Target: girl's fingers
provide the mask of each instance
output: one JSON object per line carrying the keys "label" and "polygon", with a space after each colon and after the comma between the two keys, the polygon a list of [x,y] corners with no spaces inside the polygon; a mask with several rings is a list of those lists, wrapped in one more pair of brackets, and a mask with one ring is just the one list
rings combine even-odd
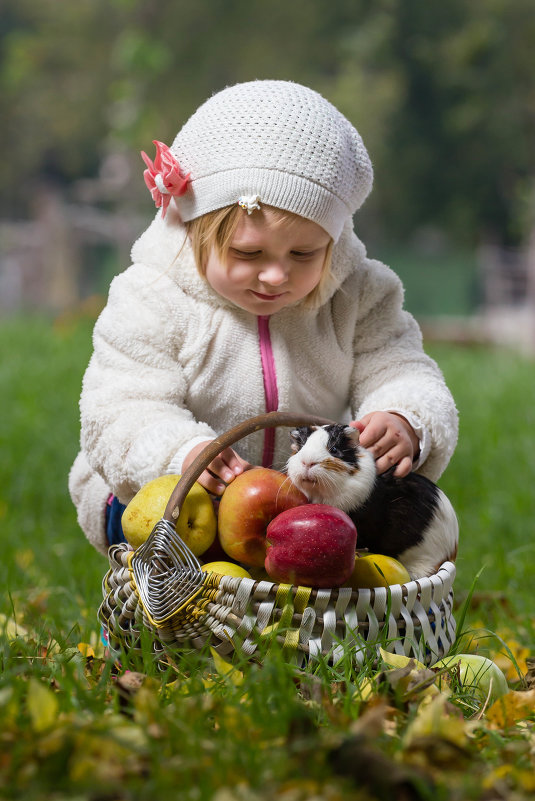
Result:
{"label": "girl's fingers", "polygon": [[397,469],[405,470],[406,465],[404,460],[408,459],[409,469],[403,475],[407,474],[412,466],[412,449],[409,443],[399,443],[394,447],[390,448],[386,452],[376,459],[376,470],[380,474],[397,464],[395,474],[401,477],[401,473]]}
{"label": "girl's fingers", "polygon": [[[243,459],[231,448],[226,448],[211,462],[197,480],[197,482],[211,493],[215,495],[222,495],[227,485],[233,481],[235,477],[253,466]],[[193,447],[184,460],[182,472],[184,472],[191,464],[195,458],[206,446],[206,441]]]}
{"label": "girl's fingers", "polygon": [[365,416],[359,421],[353,421],[352,425],[360,431],[360,444],[369,450],[376,461],[376,471],[380,474],[396,465],[394,475],[404,478],[412,469],[413,457],[416,451],[407,424],[401,416],[394,413],[377,412]]}
{"label": "girl's fingers", "polygon": [[402,478],[408,475],[412,471],[412,467],[413,463],[410,457],[407,456],[400,460],[393,474],[397,477]]}
{"label": "girl's fingers", "polygon": [[235,476],[234,471],[230,468],[225,460],[219,455],[208,465],[207,470],[216,477],[227,483],[231,482]]}
{"label": "girl's fingers", "polygon": [[213,494],[218,495],[222,495],[227,485],[233,481],[239,474],[252,467],[249,463],[239,457],[234,451],[230,451],[234,458],[230,458],[229,449],[223,452],[211,462],[198,480],[200,484]]}
{"label": "girl's fingers", "polygon": [[232,476],[229,480],[238,475],[246,470],[251,468],[251,465],[243,459],[231,448],[227,448],[219,455],[222,460],[227,466],[230,471],[232,471]]}
{"label": "girl's fingers", "polygon": [[387,427],[383,425],[378,425],[370,422],[362,431],[361,429],[359,439],[361,445],[371,450],[378,445],[379,442],[387,435],[388,431]]}
{"label": "girl's fingers", "polygon": [[227,485],[207,470],[205,470],[199,477],[197,480],[199,484],[212,494],[218,496],[222,495]]}

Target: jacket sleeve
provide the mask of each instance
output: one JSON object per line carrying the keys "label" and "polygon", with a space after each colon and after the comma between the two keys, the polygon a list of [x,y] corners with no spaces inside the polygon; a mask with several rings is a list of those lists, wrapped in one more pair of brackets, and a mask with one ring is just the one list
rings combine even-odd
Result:
{"label": "jacket sleeve", "polygon": [[366,259],[359,269],[355,325],[353,342],[354,364],[352,379],[352,412],[357,418],[374,411],[395,411],[406,415],[412,423],[416,422],[425,434],[427,453],[418,465],[418,471],[436,482],[445,469],[455,448],[458,434],[458,416],[454,401],[438,366],[423,350],[421,331],[413,317],[403,309],[403,288],[400,280],[389,268],[379,262]]}
{"label": "jacket sleeve", "polygon": [[123,503],[127,503],[139,488],[148,481],[167,472],[189,440],[212,439],[216,434],[206,423],[196,421],[186,407],[187,381],[180,359],[188,307],[181,292],[170,278],[141,265],[134,265],[112,281],[108,301],[95,326],[93,338],[94,351],[84,377],[81,398],[81,442],[89,463],[104,479],[111,490]]}

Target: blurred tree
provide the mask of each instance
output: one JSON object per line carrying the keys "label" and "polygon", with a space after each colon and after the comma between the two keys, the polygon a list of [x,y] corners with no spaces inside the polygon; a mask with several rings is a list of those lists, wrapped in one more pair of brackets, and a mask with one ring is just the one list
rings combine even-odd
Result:
{"label": "blurred tree", "polygon": [[0,24],[0,113],[5,123],[0,135],[3,152],[12,154],[0,164],[0,184],[4,189],[0,206],[2,215],[28,214],[29,187],[36,179],[67,183],[82,176],[95,176],[107,153],[123,151],[136,160],[137,170],[141,170],[138,149],[150,150],[152,138],[171,141],[181,124],[206,97],[224,86],[237,81],[268,77],[292,79],[313,84],[319,76],[336,70],[335,41],[349,18],[352,4],[347,0],[328,5],[319,0],[275,0],[265,5],[238,0],[215,0],[193,3],[182,0],[81,0],[73,4],[64,0],[5,0],[6,11]]}
{"label": "blurred tree", "polygon": [[2,213],[8,215],[27,214],[35,181],[60,182],[96,171],[99,161],[99,146],[107,131],[105,105],[108,94],[107,37],[101,33],[107,19],[112,20],[109,29],[118,25],[105,0],[80,0],[74,4],[45,0],[35,3],[30,0],[6,0],[7,13],[2,16],[0,63],[0,113],[4,123],[0,136],[4,157],[0,163],[0,180],[3,191]]}
{"label": "blurred tree", "polygon": [[375,201],[391,235],[404,238],[415,225],[433,224],[470,243],[482,237],[513,244],[527,239],[534,224],[535,200],[535,74],[532,55],[535,50],[535,14],[532,0],[449,0],[448,4],[415,0],[379,0],[366,8],[356,27],[345,32],[344,50],[338,75],[325,85],[328,95],[353,119],[357,120],[376,164]]}
{"label": "blurred tree", "polygon": [[296,80],[318,89],[339,106],[360,129],[374,161],[377,186],[364,212],[370,221],[381,221],[383,234],[405,239],[415,227],[431,224],[466,242],[489,234],[506,243],[524,240],[533,224],[535,84],[531,53],[535,51],[535,18],[532,0],[452,0],[448,2],[409,0],[272,0],[264,4],[241,0],[76,0],[5,0],[0,26],[0,143],[5,155],[0,164],[0,213],[6,217],[30,215],[31,187],[40,181],[62,183],[67,190],[74,179],[96,177],[103,164],[110,171],[110,156],[123,155],[115,164],[122,174],[121,203],[146,210],[150,207],[142,182],[139,149],[150,151],[152,138],[170,142],[185,119],[209,95],[232,82],[266,77]]}

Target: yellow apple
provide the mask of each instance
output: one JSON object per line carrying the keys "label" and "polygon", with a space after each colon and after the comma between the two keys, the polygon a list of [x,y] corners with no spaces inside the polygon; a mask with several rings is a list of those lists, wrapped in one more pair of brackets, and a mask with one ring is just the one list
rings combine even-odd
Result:
{"label": "yellow apple", "polygon": [[202,572],[212,572],[223,575],[242,578],[252,578],[249,572],[239,565],[231,562],[223,561],[215,561],[213,562],[207,563],[201,566]]}
{"label": "yellow apple", "polygon": [[343,586],[355,589],[372,589],[376,587],[384,587],[396,584],[402,584],[410,581],[410,575],[404,566],[397,560],[392,557],[380,554],[365,554],[361,555],[357,552],[353,572],[349,579]]}
{"label": "yellow apple", "polygon": [[[169,499],[180,477],[179,475],[163,475],[149,482],[142,487],[126,507],[121,520],[124,534],[128,542],[133,548],[137,548],[147,539],[157,522],[162,518]],[[216,518],[210,494],[196,481],[184,501],[175,527],[178,534],[196,556],[203,554],[213,543],[216,533]]]}

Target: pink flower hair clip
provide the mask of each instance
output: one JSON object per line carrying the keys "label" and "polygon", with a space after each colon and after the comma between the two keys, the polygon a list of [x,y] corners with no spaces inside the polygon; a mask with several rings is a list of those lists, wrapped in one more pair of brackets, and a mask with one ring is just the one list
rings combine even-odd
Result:
{"label": "pink flower hair clip", "polygon": [[183,176],[178,162],[167,145],[154,139],[153,143],[158,151],[153,163],[143,150],[141,155],[147,167],[143,174],[145,182],[157,208],[162,207],[162,218],[164,218],[172,196],[177,197],[182,195],[187,191],[190,174]]}

